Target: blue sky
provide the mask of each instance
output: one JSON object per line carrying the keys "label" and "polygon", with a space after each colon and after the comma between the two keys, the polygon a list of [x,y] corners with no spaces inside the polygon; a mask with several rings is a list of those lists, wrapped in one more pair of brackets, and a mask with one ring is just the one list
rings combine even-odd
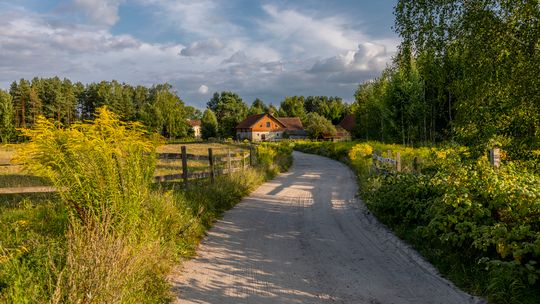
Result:
{"label": "blue sky", "polygon": [[169,82],[187,104],[202,108],[215,91],[231,90],[237,92],[248,104],[258,97],[269,103],[278,104],[286,95],[324,95],[339,96],[348,101],[352,101],[357,84],[378,76],[391,61],[400,40],[392,30],[394,0],[344,0],[340,1],[306,0],[289,1],[283,0],[202,0],[194,1],[172,0],[0,0],[0,87],[7,88],[14,79],[59,76],[86,83],[114,79],[135,85],[141,84],[149,86],[156,83]]}

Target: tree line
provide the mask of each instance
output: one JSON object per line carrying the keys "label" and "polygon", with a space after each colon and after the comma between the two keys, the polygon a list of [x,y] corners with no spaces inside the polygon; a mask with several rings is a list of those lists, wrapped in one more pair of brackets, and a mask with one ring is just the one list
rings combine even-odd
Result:
{"label": "tree line", "polygon": [[215,137],[230,138],[235,137],[235,126],[249,115],[269,113],[277,117],[299,117],[306,129],[312,137],[316,138],[323,134],[330,134],[335,133],[334,125],[340,122],[346,114],[350,113],[351,107],[339,97],[315,96],[295,96],[285,97],[277,109],[273,104],[266,104],[257,97],[249,108],[239,95],[233,92],[222,92],[220,93],[215,93],[211,99],[207,104],[207,108],[203,114],[202,123],[202,132],[203,138]]}
{"label": "tree line", "polygon": [[65,126],[76,122],[93,119],[97,108],[106,106],[124,121],[139,121],[145,124],[151,131],[163,134],[168,137],[184,137],[189,135],[190,128],[185,119],[199,117],[201,112],[191,106],[186,106],[169,84],[158,84],[149,88],[142,86],[133,86],[115,81],[105,81],[84,85],[79,82],[73,83],[69,79],[51,78],[36,78],[30,81],[23,79],[12,83],[8,92],[0,91],[0,118],[2,123],[0,127],[0,137],[3,143],[15,139],[17,128],[32,128],[35,124],[38,116],[43,116]]}
{"label": "tree line", "polygon": [[540,55],[540,7],[536,0],[469,0],[417,1],[399,0],[395,8],[395,29],[403,39],[393,63],[380,77],[360,85],[355,94],[354,112],[357,118],[356,137],[364,139],[371,139],[410,145],[424,145],[447,141],[455,142],[472,147],[474,151],[482,151],[494,145],[502,146],[513,156],[520,157],[540,148]]}
{"label": "tree line", "polygon": [[202,133],[204,138],[216,137],[227,138],[234,138],[236,125],[251,114],[270,113],[276,116],[289,117],[299,117],[305,123],[324,120],[331,133],[332,123],[337,124],[351,108],[338,97],[316,96],[305,97],[301,96],[287,97],[276,107],[256,98],[249,107],[237,93],[226,91],[214,94],[208,102],[204,113],[191,106],[187,106],[169,84],[158,84],[151,87],[134,86],[116,81],[103,81],[86,85],[57,77],[41,78],[36,77],[30,81],[23,79],[11,84],[9,91],[0,90],[0,140],[4,143],[18,139],[18,128],[32,128],[40,115],[66,126],[83,120],[92,120],[98,107],[106,106],[120,117],[122,121],[139,121],[148,127],[149,131],[158,133],[170,138],[185,138],[193,135],[187,119],[202,119]]}

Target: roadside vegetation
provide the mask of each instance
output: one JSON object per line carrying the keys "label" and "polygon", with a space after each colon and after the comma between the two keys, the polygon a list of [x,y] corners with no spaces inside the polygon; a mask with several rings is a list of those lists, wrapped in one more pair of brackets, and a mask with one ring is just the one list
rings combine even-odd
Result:
{"label": "roadside vegetation", "polygon": [[[491,166],[486,156],[474,157],[466,147],[415,148],[376,142],[351,142],[341,143],[319,142],[301,142],[294,145],[297,150],[331,157],[346,163],[357,172],[361,196],[370,210],[399,236],[414,246],[447,277],[460,286],[476,294],[485,296],[494,303],[538,303],[540,298],[540,178],[539,157],[524,161],[503,160],[501,167],[497,170]],[[379,174],[372,170],[372,152],[377,151],[386,153],[390,149],[393,157],[400,151],[403,169],[401,173]],[[419,161],[418,172],[414,172],[413,164],[415,156]]]}
{"label": "roadside vegetation", "polygon": [[166,278],[172,266],[191,256],[205,232],[223,211],[232,207],[264,180],[287,168],[291,162],[291,148],[286,145],[262,145],[257,147],[259,157],[257,166],[230,175],[217,177],[214,184],[204,183],[183,188],[176,184],[152,184],[156,162],[155,155],[156,147],[162,143],[161,138],[148,134],[139,123],[122,123],[116,115],[105,109],[100,109],[93,123],[72,125],[68,128],[61,128],[46,119],[37,119],[35,129],[24,131],[30,142],[23,147],[17,159],[26,164],[24,169],[43,178],[62,191],[53,194],[0,196],[0,302],[15,303],[146,303],[168,302],[170,296],[170,287]]}

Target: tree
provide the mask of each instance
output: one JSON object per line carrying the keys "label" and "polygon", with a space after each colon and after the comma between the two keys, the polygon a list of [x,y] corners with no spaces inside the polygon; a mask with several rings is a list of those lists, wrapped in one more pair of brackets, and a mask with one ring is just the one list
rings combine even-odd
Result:
{"label": "tree", "polygon": [[146,112],[144,116],[147,125],[151,127],[156,132],[160,133],[165,136],[170,138],[185,137],[188,135],[189,125],[187,124],[185,106],[183,102],[172,89],[171,84],[162,84],[153,86],[149,91],[149,101],[145,109]]}
{"label": "tree", "polygon": [[11,95],[4,91],[0,89],[0,139],[2,143],[8,143],[13,137],[15,133],[14,114],[15,114]]}
{"label": "tree", "polygon": [[277,117],[278,115],[279,117],[279,111],[271,102],[268,107],[268,108],[267,112],[272,115]]}
{"label": "tree", "polygon": [[[472,147],[481,154],[490,143],[496,140],[513,156],[519,157],[540,147],[540,113],[538,109],[540,90],[540,80],[536,72],[540,69],[540,52],[538,22],[540,15],[538,1],[484,0],[410,1],[400,0],[396,6],[396,30],[403,39],[398,57],[405,59],[411,56],[418,60],[420,74],[425,87],[424,100],[430,114],[428,123],[432,142],[438,136],[445,138],[454,137],[462,143]],[[400,60],[397,65],[406,68],[407,60]]]}
{"label": "tree", "polygon": [[208,109],[206,110],[205,110],[202,116],[201,123],[201,135],[203,139],[206,139],[217,136],[218,128],[218,122],[216,116],[212,110]]}
{"label": "tree", "polygon": [[346,106],[340,97],[314,96],[310,96],[305,99],[304,108],[307,113],[311,112],[315,112],[326,118],[336,124],[340,122],[344,116],[346,111]]}
{"label": "tree", "polygon": [[211,100],[207,103],[208,109],[212,110],[215,114],[218,122],[219,128],[218,134],[222,137],[235,137],[235,126],[246,117],[248,113],[248,108],[241,98],[236,93],[223,91],[221,94],[215,92]]}
{"label": "tree", "polygon": [[334,136],[337,132],[334,126],[330,121],[317,113],[313,112],[307,114],[306,119],[305,128],[312,138],[317,139],[327,136]]}
{"label": "tree", "polygon": [[185,108],[186,112],[186,117],[189,119],[196,120],[200,120],[202,117],[203,113],[198,109],[194,107],[190,106],[186,106]]}
{"label": "tree", "polygon": [[280,116],[287,117],[299,117],[304,122],[306,118],[306,112],[304,106],[304,96],[293,96],[291,97],[287,97],[281,102],[280,109]]}
{"label": "tree", "polygon": [[268,112],[268,108],[263,101],[258,98],[256,98],[252,104],[249,110],[248,115],[261,114],[266,113]]}

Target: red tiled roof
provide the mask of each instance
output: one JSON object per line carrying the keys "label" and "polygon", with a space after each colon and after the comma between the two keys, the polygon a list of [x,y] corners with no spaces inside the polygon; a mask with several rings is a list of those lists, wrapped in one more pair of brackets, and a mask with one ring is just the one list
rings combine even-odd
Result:
{"label": "red tiled roof", "polygon": [[338,125],[350,132],[354,130],[355,126],[355,115],[351,114],[349,114],[344,117],[344,118]]}
{"label": "red tiled roof", "polygon": [[197,126],[201,126],[201,120],[194,120],[188,119],[188,124],[193,127]]}
{"label": "red tiled roof", "polygon": [[278,117],[280,118],[276,118],[280,121],[286,126],[287,130],[292,131],[299,131],[304,130],[303,125],[300,119],[301,118],[295,117]]}

